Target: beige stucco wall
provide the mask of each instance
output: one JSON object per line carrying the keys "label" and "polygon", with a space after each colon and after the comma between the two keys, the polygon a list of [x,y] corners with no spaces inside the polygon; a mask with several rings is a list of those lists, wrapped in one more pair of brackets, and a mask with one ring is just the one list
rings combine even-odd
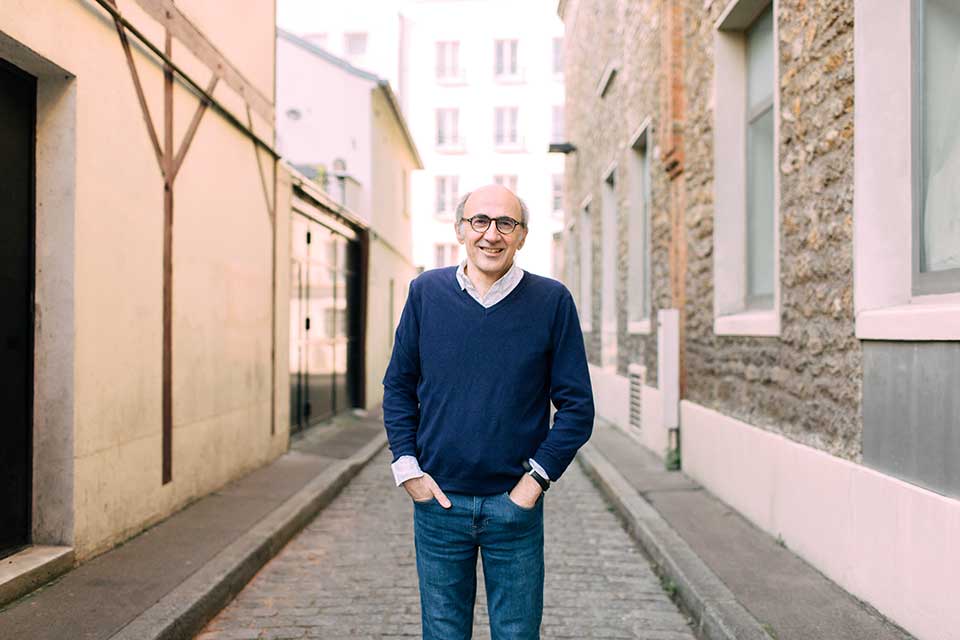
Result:
{"label": "beige stucco wall", "polygon": [[[417,160],[407,143],[400,125],[382,88],[376,87],[371,90],[371,188],[369,188],[371,229],[368,292],[366,354],[366,404],[369,409],[382,403],[382,377],[388,363],[393,344],[393,333],[406,298],[409,282],[417,274],[412,262],[412,224],[409,209],[404,203],[404,193],[409,194],[409,181],[412,174],[418,167]],[[405,189],[404,180],[408,181]]]}
{"label": "beige stucco wall", "polygon": [[[57,264],[73,294],[73,412],[49,427],[73,435],[73,526],[54,542],[72,543],[80,560],[105,550],[189,502],[277,456],[286,449],[286,395],[276,400],[276,433],[271,436],[271,294],[273,265],[286,265],[286,253],[271,257],[271,225],[252,142],[212,109],[206,112],[175,184],[173,242],[173,482],[161,485],[161,413],[163,185],[114,25],[95,4],[66,0],[1,0],[0,31],[75,77],[75,130],[74,201],[63,205],[75,224],[75,255],[71,264]],[[272,99],[273,39],[273,3],[247,3],[255,14],[201,12],[202,2],[179,2],[222,52],[238,51],[233,62]],[[135,47],[134,54],[158,134],[163,139],[162,70]],[[175,148],[182,138],[197,105],[195,97],[176,84],[174,100]],[[161,48],[163,31],[130,1],[120,0],[120,10]],[[205,86],[211,73],[176,44],[173,59]],[[222,82],[213,94],[245,122],[246,115],[239,97]],[[256,115],[253,122],[259,136],[272,142],[272,124]],[[269,188],[274,180],[272,158],[260,153]],[[38,271],[44,268],[45,237],[38,237]],[[54,362],[38,362],[38,376],[50,376]],[[61,125],[39,121],[38,137],[52,133],[44,128]],[[38,308],[38,315],[55,314],[56,308]],[[38,176],[51,169],[38,159]],[[279,315],[276,324],[285,334],[285,316]],[[51,213],[38,207],[38,222]],[[283,253],[289,244],[277,242]]]}

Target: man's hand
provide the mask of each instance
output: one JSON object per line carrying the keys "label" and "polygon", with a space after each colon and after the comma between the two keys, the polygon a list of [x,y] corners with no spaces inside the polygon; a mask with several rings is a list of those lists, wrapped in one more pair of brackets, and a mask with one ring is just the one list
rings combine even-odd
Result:
{"label": "man's hand", "polygon": [[533,508],[542,491],[540,485],[528,474],[524,474],[509,494],[510,499],[516,504],[524,508],[529,509]]}
{"label": "man's hand", "polygon": [[429,474],[425,473],[423,476],[406,480],[402,485],[414,501],[419,502],[426,502],[432,497],[436,498],[439,504],[445,508],[451,508],[451,503],[437,484]]}

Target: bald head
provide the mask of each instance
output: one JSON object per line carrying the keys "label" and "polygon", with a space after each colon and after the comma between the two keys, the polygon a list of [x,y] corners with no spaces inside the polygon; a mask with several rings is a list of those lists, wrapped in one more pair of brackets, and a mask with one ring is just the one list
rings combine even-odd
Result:
{"label": "bald head", "polygon": [[529,214],[526,204],[510,190],[502,185],[488,184],[467,193],[462,197],[457,207],[455,223],[458,225],[465,216],[468,206],[470,211],[505,208],[509,210],[513,215],[518,217],[525,225],[529,223]]}

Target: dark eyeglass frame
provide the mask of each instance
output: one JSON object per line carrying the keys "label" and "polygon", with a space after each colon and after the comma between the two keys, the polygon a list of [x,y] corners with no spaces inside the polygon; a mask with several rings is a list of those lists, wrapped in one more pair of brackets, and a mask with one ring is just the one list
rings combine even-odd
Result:
{"label": "dark eyeglass frame", "polygon": [[[495,223],[497,231],[502,234],[507,235],[512,234],[516,227],[519,226],[526,228],[526,223],[517,220],[508,216],[501,216],[496,218],[492,218],[484,214],[478,214],[470,218],[462,218],[462,221],[468,222],[473,230],[478,233],[485,233],[489,227],[491,222]],[[507,229],[503,228],[506,225]]]}

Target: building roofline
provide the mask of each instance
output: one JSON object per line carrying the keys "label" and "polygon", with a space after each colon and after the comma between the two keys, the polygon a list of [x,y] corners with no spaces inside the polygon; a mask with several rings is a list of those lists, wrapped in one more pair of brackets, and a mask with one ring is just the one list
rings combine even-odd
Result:
{"label": "building roofline", "polygon": [[393,111],[409,149],[414,159],[416,166],[415,168],[422,170],[424,167],[421,157],[407,125],[396,96],[387,80],[381,79],[377,84],[386,97],[392,111]]}
{"label": "building roofline", "polygon": [[384,94],[399,124],[406,143],[416,164],[416,169],[424,169],[423,163],[418,150],[410,132],[395,94],[390,86],[389,81],[374,74],[354,66],[347,61],[281,28],[277,28],[277,36],[305,50],[355,76],[374,83]]}

